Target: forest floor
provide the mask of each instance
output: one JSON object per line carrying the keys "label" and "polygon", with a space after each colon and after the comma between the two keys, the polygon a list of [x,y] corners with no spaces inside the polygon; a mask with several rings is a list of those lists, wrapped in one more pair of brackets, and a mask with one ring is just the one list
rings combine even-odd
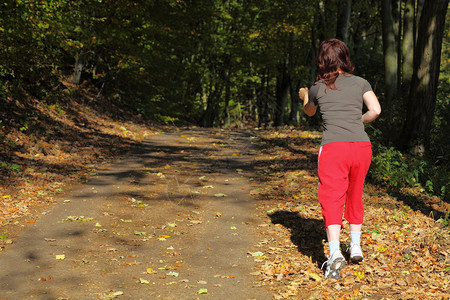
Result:
{"label": "forest floor", "polygon": [[[424,195],[417,189],[393,191],[388,188],[366,184],[364,198],[366,211],[362,242],[365,258],[361,264],[345,266],[341,280],[325,280],[320,266],[326,259],[327,248],[317,193],[316,159],[320,141],[320,132],[291,128],[260,130],[250,129],[228,130],[172,127],[147,124],[95,97],[95,92],[68,87],[71,101],[65,106],[47,105],[30,101],[33,107],[14,104],[13,114],[22,115],[28,112],[27,118],[13,126],[4,122],[1,129],[0,228],[0,299],[121,299],[200,299],[447,299],[449,293],[450,253],[448,228],[440,218],[449,214],[450,205],[438,198]],[[344,246],[349,241],[345,226],[341,241]]]}

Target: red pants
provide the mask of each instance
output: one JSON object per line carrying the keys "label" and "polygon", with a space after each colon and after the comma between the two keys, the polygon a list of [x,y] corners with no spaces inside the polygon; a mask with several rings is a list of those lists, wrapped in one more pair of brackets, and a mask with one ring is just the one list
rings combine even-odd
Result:
{"label": "red pants", "polygon": [[321,205],[323,217],[325,222],[325,227],[332,225],[342,225],[342,216],[345,205],[344,218],[351,224],[363,224],[364,209],[362,199],[364,181],[371,162],[372,151],[370,142],[333,142],[322,146],[319,153],[318,166],[319,185],[318,194],[319,201]]}

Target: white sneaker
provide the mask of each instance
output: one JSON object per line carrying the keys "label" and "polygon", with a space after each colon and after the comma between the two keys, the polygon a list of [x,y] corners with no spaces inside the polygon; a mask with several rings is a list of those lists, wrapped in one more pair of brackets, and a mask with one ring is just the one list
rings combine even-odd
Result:
{"label": "white sneaker", "polygon": [[350,253],[350,261],[353,263],[358,263],[362,261],[363,261],[363,254],[360,245],[353,244],[351,243],[348,249],[348,250]]}
{"label": "white sneaker", "polygon": [[329,256],[327,261],[322,265],[322,269],[326,263],[327,267],[325,271],[325,279],[332,278],[336,279],[340,279],[341,277],[340,271],[345,265],[345,260],[343,256],[339,250],[336,250]]}

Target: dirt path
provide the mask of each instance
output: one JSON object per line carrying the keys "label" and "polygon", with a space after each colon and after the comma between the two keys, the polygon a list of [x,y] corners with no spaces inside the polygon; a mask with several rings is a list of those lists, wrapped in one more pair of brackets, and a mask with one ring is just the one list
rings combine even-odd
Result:
{"label": "dirt path", "polygon": [[100,172],[85,184],[74,187],[71,191],[60,197],[55,205],[22,231],[0,255],[0,299],[110,299],[115,297],[127,299],[194,299],[206,297],[217,299],[272,299],[270,294],[251,273],[257,269],[250,253],[258,250],[257,245],[260,237],[256,227],[260,222],[255,211],[255,201],[249,194],[255,188],[251,166],[252,159],[251,136],[237,132],[194,130],[163,132],[156,135],[121,161]]}

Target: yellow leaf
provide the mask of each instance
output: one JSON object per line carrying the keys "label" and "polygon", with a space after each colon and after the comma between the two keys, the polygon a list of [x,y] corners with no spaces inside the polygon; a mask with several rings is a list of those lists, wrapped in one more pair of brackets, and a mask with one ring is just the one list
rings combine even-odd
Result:
{"label": "yellow leaf", "polygon": [[320,280],[321,282],[321,277],[318,275],[314,273],[309,273],[309,277],[314,280],[319,282]]}
{"label": "yellow leaf", "polygon": [[61,255],[55,255],[55,258],[58,260],[64,260],[65,259],[65,255],[63,254]]}
{"label": "yellow leaf", "polygon": [[364,272],[360,272],[354,271],[354,275],[359,278],[362,279],[366,278],[365,277],[365,273]]}

